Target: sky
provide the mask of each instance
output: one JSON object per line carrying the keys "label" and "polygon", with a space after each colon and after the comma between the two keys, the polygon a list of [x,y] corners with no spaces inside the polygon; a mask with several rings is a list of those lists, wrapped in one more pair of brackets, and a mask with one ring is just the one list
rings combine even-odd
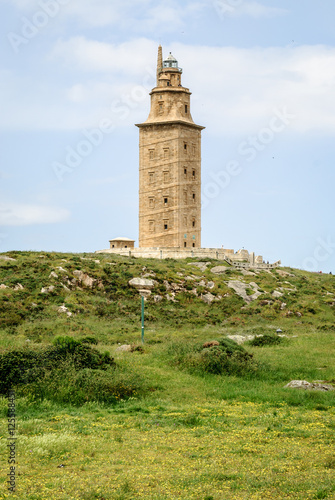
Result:
{"label": "sky", "polygon": [[154,87],[158,44],[162,44],[164,57],[171,51],[183,69],[182,83],[191,90],[191,111],[195,123],[206,127],[202,134],[202,247],[246,248],[270,262],[281,260],[283,265],[314,271],[335,272],[334,190],[335,126],[335,4],[333,0],[183,0],[0,0],[0,135],[0,252],[19,250],[87,252],[108,248],[110,238],[124,236],[138,240],[138,129],[133,125],[147,120],[150,104],[149,92]]}

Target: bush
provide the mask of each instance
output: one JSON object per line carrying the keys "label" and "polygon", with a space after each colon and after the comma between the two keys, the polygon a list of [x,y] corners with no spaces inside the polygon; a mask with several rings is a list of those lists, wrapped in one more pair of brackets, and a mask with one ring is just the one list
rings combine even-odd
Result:
{"label": "bush", "polygon": [[263,334],[265,335],[258,336],[253,339],[253,340],[249,341],[249,345],[256,346],[260,347],[264,346],[277,345],[283,342],[284,338],[279,336],[276,334]]}
{"label": "bush", "polygon": [[12,388],[17,385],[28,384],[34,380],[43,378],[47,372],[57,370],[60,366],[66,362],[71,364],[77,371],[85,368],[105,370],[109,367],[115,367],[115,363],[108,353],[102,353],[69,337],[60,337],[54,340],[55,345],[36,351],[25,349],[14,350],[6,352],[0,355],[0,394],[5,394]]}
{"label": "bush", "polygon": [[253,372],[258,368],[253,359],[253,355],[248,353],[244,348],[232,340],[224,338],[218,341],[219,345],[206,348],[201,345],[188,342],[175,342],[170,344],[167,349],[167,353],[175,365],[183,369],[193,372],[234,375],[239,376]]}

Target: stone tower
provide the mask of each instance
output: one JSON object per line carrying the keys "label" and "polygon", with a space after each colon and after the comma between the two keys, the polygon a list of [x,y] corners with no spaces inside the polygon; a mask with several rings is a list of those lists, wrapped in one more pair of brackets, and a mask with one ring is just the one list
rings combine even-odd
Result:
{"label": "stone tower", "polygon": [[162,47],[158,46],[157,85],[151,92],[151,109],[148,119],[143,123],[138,125],[140,132],[139,201],[139,247],[166,247],[197,248],[201,247],[201,131],[204,127],[195,124],[191,116],[190,103],[190,92],[188,88],[183,87],[181,81],[182,69],[178,67],[178,61],[170,54],[163,62]]}

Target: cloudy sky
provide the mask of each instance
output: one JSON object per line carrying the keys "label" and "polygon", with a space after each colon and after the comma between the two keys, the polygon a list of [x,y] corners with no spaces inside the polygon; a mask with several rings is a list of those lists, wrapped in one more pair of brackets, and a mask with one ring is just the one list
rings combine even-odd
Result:
{"label": "cloudy sky", "polygon": [[138,129],[133,125],[146,120],[149,110],[149,91],[155,84],[157,46],[161,42],[165,56],[171,50],[183,69],[183,84],[192,90],[192,114],[196,123],[204,126],[202,146],[202,247],[248,248],[270,261],[281,259],[283,264],[315,271],[335,272],[334,190],[335,122],[335,0],[183,0],[0,0],[1,50],[0,105],[0,251],[17,250],[93,251],[108,247],[108,240],[117,236],[132,237],[138,241]]}

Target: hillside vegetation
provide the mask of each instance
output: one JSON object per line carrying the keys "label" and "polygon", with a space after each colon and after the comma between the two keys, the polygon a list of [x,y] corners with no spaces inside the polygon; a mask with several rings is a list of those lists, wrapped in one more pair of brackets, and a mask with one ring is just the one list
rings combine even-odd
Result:
{"label": "hillside vegetation", "polygon": [[[284,388],[291,380],[304,380],[332,388],[335,384],[335,277],[286,268],[267,271],[243,271],[217,261],[136,259],[109,255],[9,252],[0,255],[0,361],[1,461],[0,498],[6,498],[7,393],[11,389],[15,391],[17,402],[19,464],[20,474],[14,499],[124,499],[143,498],[156,500],[179,499],[293,499],[335,498],[334,404],[335,392]],[[141,345],[141,294],[129,282],[134,278],[145,279],[145,344]]]}

